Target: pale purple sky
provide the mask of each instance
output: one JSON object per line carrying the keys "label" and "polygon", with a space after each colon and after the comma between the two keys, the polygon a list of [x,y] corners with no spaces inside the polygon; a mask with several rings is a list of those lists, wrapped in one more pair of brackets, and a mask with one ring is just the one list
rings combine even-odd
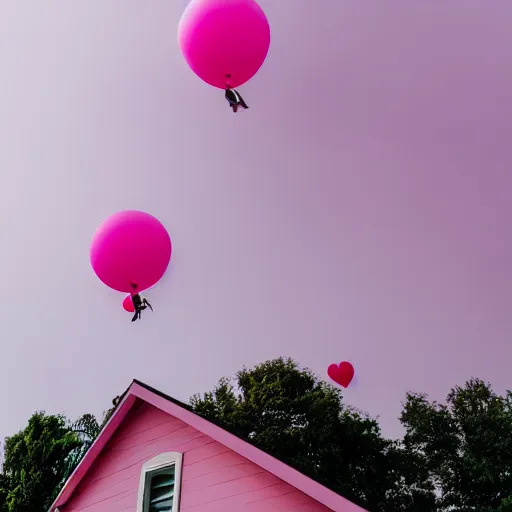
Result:
{"label": "pale purple sky", "polygon": [[[176,29],[185,0],[14,1],[0,4],[0,159],[1,187],[2,349],[0,438],[21,428],[34,410],[101,413],[135,376],[181,400],[212,387],[220,377],[278,355],[291,356],[323,376],[329,363],[350,360],[358,373],[358,385],[346,392],[346,401],[379,416],[386,435],[399,435],[399,406],[407,389],[429,392],[436,400],[473,375],[490,380],[499,392],[511,386],[512,326],[512,66],[512,2],[370,2],[331,0],[260,0],[273,29],[269,57],[258,75],[240,90],[251,109],[233,116],[221,92],[206,85],[189,71],[177,47]],[[148,296],[155,308],[134,325],[120,306],[123,296],[104,287],[89,268],[88,250],[93,231],[110,214],[126,208],[141,209],[159,217],[171,233],[174,248],[169,274]]]}

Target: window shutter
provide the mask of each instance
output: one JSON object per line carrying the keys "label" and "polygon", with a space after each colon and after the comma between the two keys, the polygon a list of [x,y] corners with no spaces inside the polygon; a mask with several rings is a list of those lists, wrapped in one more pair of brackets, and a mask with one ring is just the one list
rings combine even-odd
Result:
{"label": "window shutter", "polygon": [[175,465],[156,472],[151,475],[149,494],[149,512],[172,512],[173,508],[173,501],[175,486]]}

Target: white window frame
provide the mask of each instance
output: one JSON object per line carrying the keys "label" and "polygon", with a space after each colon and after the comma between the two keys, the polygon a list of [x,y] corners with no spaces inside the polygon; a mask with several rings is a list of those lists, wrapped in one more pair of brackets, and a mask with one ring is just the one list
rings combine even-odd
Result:
{"label": "white window frame", "polygon": [[179,452],[165,452],[154,457],[145,462],[142,467],[140,477],[136,512],[148,512],[144,508],[144,500],[146,491],[151,490],[147,485],[150,481],[148,477],[150,473],[159,470],[164,469],[170,466],[175,466],[175,480],[172,512],[179,512],[181,479],[183,454]]}

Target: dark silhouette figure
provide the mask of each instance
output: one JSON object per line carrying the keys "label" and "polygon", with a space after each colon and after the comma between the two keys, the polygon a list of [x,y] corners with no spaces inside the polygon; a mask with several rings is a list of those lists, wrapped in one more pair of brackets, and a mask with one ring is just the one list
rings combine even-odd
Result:
{"label": "dark silhouette figure", "polygon": [[132,319],[132,323],[138,319],[141,319],[141,312],[148,307],[153,311],[151,304],[147,300],[146,298],[137,293],[137,294],[132,295],[132,301],[135,309],[135,313]]}
{"label": "dark silhouette figure", "polygon": [[242,97],[236,89],[232,89],[226,86],[225,93],[225,97],[228,102],[234,113],[236,113],[240,107],[244,109],[248,109],[249,108]]}

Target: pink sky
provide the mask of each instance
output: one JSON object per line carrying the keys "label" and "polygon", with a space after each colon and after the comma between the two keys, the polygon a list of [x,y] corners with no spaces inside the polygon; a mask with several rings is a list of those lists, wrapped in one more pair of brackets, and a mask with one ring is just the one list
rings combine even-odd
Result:
{"label": "pink sky", "polygon": [[[406,389],[425,391],[438,400],[473,375],[489,380],[499,392],[512,385],[510,373],[512,308],[512,141],[512,3],[501,0],[485,7],[473,0],[462,3],[260,0],[273,29],[270,55],[257,76],[240,90],[251,109],[233,116],[221,92],[206,85],[189,71],[177,48],[176,29],[185,1],[94,0],[29,2],[21,0],[0,5],[0,141],[2,268],[2,350],[0,438],[15,433],[35,410],[100,413],[136,377],[182,400],[212,387],[219,377],[279,355],[292,356],[322,375],[330,363],[348,359],[355,365],[359,384],[345,393],[348,402],[379,416],[386,435],[401,434],[397,418]],[[109,215],[124,208],[142,209],[160,218],[171,234],[174,250],[169,273],[148,296],[155,310],[134,325],[121,307],[122,295],[105,288],[93,274],[87,257],[93,231]]]}

